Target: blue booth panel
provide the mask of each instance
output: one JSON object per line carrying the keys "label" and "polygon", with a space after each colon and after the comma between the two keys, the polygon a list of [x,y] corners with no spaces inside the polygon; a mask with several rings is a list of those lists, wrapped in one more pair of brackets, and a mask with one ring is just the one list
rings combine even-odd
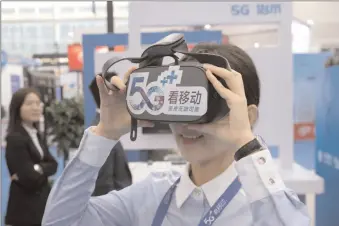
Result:
{"label": "blue booth panel", "polygon": [[321,84],[319,97],[317,101],[316,122],[316,173],[325,179],[325,193],[317,197],[316,202],[316,226],[339,226],[339,148],[338,148],[339,132],[339,66],[335,66],[328,68]]}

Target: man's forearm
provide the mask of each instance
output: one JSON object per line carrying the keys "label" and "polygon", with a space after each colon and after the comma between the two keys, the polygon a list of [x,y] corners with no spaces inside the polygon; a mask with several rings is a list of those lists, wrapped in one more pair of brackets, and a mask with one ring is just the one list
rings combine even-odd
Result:
{"label": "man's forearm", "polygon": [[[57,226],[70,225],[77,225],[79,222],[88,211],[90,198],[93,190],[99,169],[104,163],[112,148],[116,142],[103,138],[97,137],[89,131],[86,131],[76,155],[70,162],[65,169],[62,175],[54,185],[47,203],[42,225],[46,226],[49,225]],[[100,222],[100,219],[93,219],[93,222]]]}

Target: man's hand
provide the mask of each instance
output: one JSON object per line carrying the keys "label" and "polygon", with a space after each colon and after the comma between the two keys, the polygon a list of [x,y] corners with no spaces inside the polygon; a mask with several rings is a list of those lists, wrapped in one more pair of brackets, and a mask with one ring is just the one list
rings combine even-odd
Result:
{"label": "man's hand", "polygon": [[[254,139],[249,119],[247,101],[244,88],[242,76],[240,73],[211,65],[204,65],[207,77],[221,97],[226,101],[230,109],[229,115],[217,121],[211,123],[198,125],[189,125],[188,128],[200,131],[215,136],[233,146],[235,151],[250,141]],[[215,76],[221,77],[226,82],[229,89],[223,86],[221,82]]]}
{"label": "man's hand", "polygon": [[[130,131],[131,123],[131,117],[127,110],[126,103],[126,83],[130,75],[136,68],[132,68],[126,72],[123,80],[117,76],[113,76],[110,82],[120,90],[113,91],[111,90],[108,91],[104,84],[104,80],[101,76],[97,76],[96,79],[99,90],[100,96],[100,121],[97,127],[92,131],[96,134],[111,139],[115,140],[119,140],[121,136],[125,134]],[[138,126],[148,127],[153,125],[153,123],[147,122],[139,122]]]}

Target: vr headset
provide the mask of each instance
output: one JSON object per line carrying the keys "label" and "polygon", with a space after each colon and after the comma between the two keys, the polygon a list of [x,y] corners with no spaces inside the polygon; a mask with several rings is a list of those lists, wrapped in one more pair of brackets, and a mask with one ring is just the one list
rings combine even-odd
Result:
{"label": "vr headset", "polygon": [[[219,55],[204,53],[195,53],[189,52],[188,47],[183,35],[174,33],[159,41],[146,49],[139,58],[124,58],[120,59],[114,58],[109,60],[104,64],[101,75],[104,79],[106,87],[110,90],[117,90],[117,88],[106,79],[109,69],[115,64],[121,61],[126,60],[139,65],[138,69],[134,70],[131,74],[127,83],[126,104],[132,120],[131,127],[130,140],[135,141],[137,137],[137,120],[146,120],[158,123],[207,123],[221,118],[229,113],[229,109],[225,101],[217,92],[207,78],[203,64],[206,63],[231,70],[228,60]],[[163,65],[163,61],[165,57],[170,57],[174,59],[174,63],[167,65]],[[178,53],[183,54],[186,60],[179,60]],[[227,87],[225,80],[219,79],[222,84]]]}

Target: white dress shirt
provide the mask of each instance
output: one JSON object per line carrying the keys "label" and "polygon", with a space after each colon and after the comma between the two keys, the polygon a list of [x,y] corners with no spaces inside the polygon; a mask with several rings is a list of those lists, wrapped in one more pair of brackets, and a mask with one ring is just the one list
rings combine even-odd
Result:
{"label": "white dress shirt", "polygon": [[[160,203],[164,196],[175,180],[179,177],[180,173],[172,171],[160,174],[152,173],[144,180],[119,191],[113,191],[106,195],[95,197],[91,197],[99,170],[106,160],[112,148],[118,142],[97,136],[87,129],[76,155],[70,162],[54,186],[48,200],[42,224],[44,226],[63,226],[67,225],[82,226],[150,226]],[[235,163],[213,180],[199,187],[195,186],[191,180],[187,169],[182,175],[164,220],[162,226],[197,226],[202,218],[230,184],[237,175],[243,187],[236,195],[214,223],[212,226],[310,226],[310,221],[304,204],[300,202],[296,194],[292,191],[286,188],[275,166],[269,151],[265,150],[246,157]]]}
{"label": "white dress shirt", "polygon": [[22,124],[23,127],[27,132],[31,138],[33,142],[33,143],[39,152],[41,156],[41,160],[44,156],[44,154],[43,149],[42,149],[37,135],[38,131],[34,128],[28,126],[24,124]]}

